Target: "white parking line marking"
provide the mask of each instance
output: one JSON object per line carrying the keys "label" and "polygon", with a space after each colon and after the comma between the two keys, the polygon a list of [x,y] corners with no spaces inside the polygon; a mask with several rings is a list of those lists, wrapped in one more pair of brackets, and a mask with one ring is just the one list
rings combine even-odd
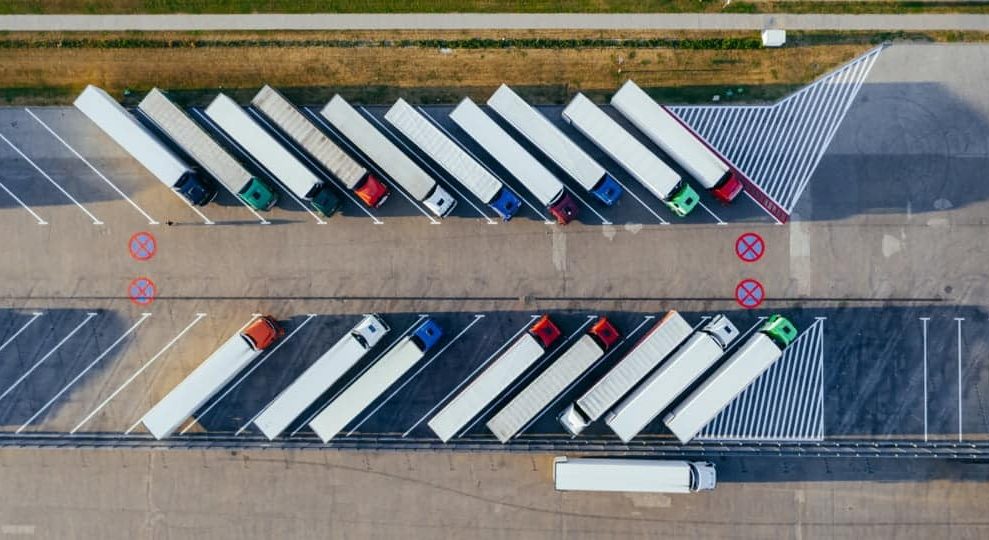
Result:
{"label": "white parking line marking", "polygon": [[0,396],[0,401],[8,395],[23,381],[49,358],[66,342],[87,324],[98,313],[92,312],[88,312],[84,320],[80,323],[39,360],[34,364],[8,387]]}
{"label": "white parking line marking", "polygon": [[[268,220],[248,204],[222,182],[216,182],[225,190],[229,193],[255,216],[259,219],[260,224],[265,225],[271,224]],[[232,145],[237,146],[229,137],[226,133],[221,130],[212,120],[203,114],[200,110],[193,108],[192,112],[202,120],[214,128],[214,132],[219,134],[225,140]],[[254,161],[251,156],[251,161]]]}
{"label": "white parking line marking", "polygon": [[553,225],[557,223],[545,215],[538,207],[534,205],[519,193],[513,189],[486,164],[459,140],[455,137],[441,124],[421,106],[416,108],[432,123],[465,152],[469,155],[482,167],[501,181],[504,188],[512,193],[520,200],[532,209],[538,215],[544,220],[544,224]]}
{"label": "white parking line marking", "polygon": [[614,175],[608,172],[612,179],[622,187],[623,191],[633,198],[663,225],[667,225],[670,223],[663,218],[650,206],[635,193],[632,191]]}
{"label": "white parking line marking", "polygon": [[160,223],[152,217],[142,208],[131,199],[121,190],[115,185],[101,172],[86,159],[29,109],[25,107],[25,111],[46,130],[68,149],[73,154],[87,166],[119,195],[124,198],[127,202],[147,219],[150,225],[158,225]]}
{"label": "white parking line marking", "polygon": [[309,168],[316,174],[322,177],[327,184],[333,186],[366,214],[374,220],[376,224],[381,224],[380,220],[369,211],[364,204],[357,199],[350,190],[343,186],[338,184],[332,177],[328,177],[323,171],[322,167],[316,163],[306,154],[304,149],[299,147],[280,132],[280,130],[252,108],[248,107],[247,111],[279,138],[285,146],[298,150],[298,154],[305,162],[309,164]]}
{"label": "white parking line marking", "polygon": [[117,395],[151,365],[159,358],[206,315],[205,313],[197,313],[195,319],[170,341],[147,362],[143,365],[138,370],[92,411],[69,432],[69,434],[74,434],[104,407]]}
{"label": "white parking line marking", "polygon": [[19,198],[10,190],[2,183],[0,183],[0,188],[5,192],[23,208],[35,218],[39,225],[48,225],[48,223],[29,207]]}
{"label": "white parking line marking", "polygon": [[918,319],[922,322],[923,346],[923,382],[924,386],[923,390],[924,404],[924,441],[928,442],[928,355],[928,334],[927,330],[930,317],[922,317]]}
{"label": "white parking line marking", "polygon": [[962,335],[961,330],[962,322],[965,318],[955,318],[957,326],[957,358],[958,368],[957,372],[958,394],[958,440],[960,443],[963,439],[963,420],[962,397]]}
{"label": "white parking line marking", "polygon": [[29,158],[17,147],[0,132],[0,138],[35,169],[64,195],[78,207],[92,220],[94,225],[102,225],[105,224],[83,206],[70,194],[57,183],[51,177]]}
{"label": "white parking line marking", "polygon": [[[320,407],[293,431],[289,434],[289,438],[293,436],[306,426],[321,412],[331,403],[355,381],[363,375],[370,367],[376,363],[396,346],[403,338],[407,336],[424,320],[429,316],[426,314],[420,314],[415,322],[407,328],[376,357],[371,361],[365,364],[359,373],[354,377],[350,379],[344,387],[340,389],[324,404]],[[260,411],[256,417],[261,414]],[[242,428],[238,433],[244,429]]]}
{"label": "white parking line marking", "polygon": [[727,225],[727,223],[721,219],[721,218],[702,202],[698,200],[698,205],[702,207],[703,209],[717,220],[717,225]]}
{"label": "white parking line marking", "polygon": [[430,220],[430,224],[441,224],[429,212],[421,207],[411,196],[407,194],[403,187],[390,176],[386,174],[373,161],[369,159],[354,146],[351,142],[332,126],[307,109],[304,109],[309,113],[312,118],[316,118],[320,125],[335,136],[339,142],[349,150],[352,157],[364,163],[370,169],[383,179],[387,179],[393,191],[399,194],[421,213]]}
{"label": "white parking line marking", "polygon": [[264,363],[267,359],[284,345],[318,314],[307,314],[305,319],[283,339],[281,340],[256,363],[248,370],[243,374],[218,397],[214,400],[197,416],[193,416],[188,423],[185,428],[180,431],[178,435],[183,435],[197,423],[201,417],[202,418],[237,387],[252,373]]}
{"label": "white parking line marking", "polygon": [[15,431],[15,433],[20,433],[25,429],[46,410],[71,387],[102,360],[109,353],[129,335],[141,325],[147,318],[151,316],[151,313],[143,313],[138,321],[127,330],[115,341],[70,381],[64,386],[47,402]]}
{"label": "white parking line marking", "polygon": [[29,320],[9,338],[0,346],[0,353],[21,334],[25,330],[43,314],[42,312],[34,312],[31,319]]}
{"label": "white parking line marking", "polygon": [[489,404],[484,409],[468,426],[459,433],[456,438],[459,438],[467,434],[472,429],[496,407],[503,402],[507,398],[514,395],[515,390],[526,380],[526,375],[537,371],[548,362],[552,354],[561,350],[575,337],[582,334],[584,329],[599,316],[597,315],[588,315],[586,320],[576,331],[571,334],[554,348],[553,352],[544,351],[543,357],[534,365],[527,368],[507,390],[501,393]]}
{"label": "white parking line marking", "polygon": [[494,220],[472,201],[452,183],[447,181],[444,175],[440,174],[433,166],[423,159],[418,159],[419,155],[414,152],[395,131],[388,127],[377,119],[361,105],[360,109],[365,115],[375,121],[385,133],[391,135],[392,139],[403,147],[410,158],[418,162],[432,173],[434,181],[438,183],[443,179],[442,184],[456,193],[482,217],[491,225],[495,225],[499,222]]}
{"label": "white parking line marking", "polygon": [[452,390],[421,418],[407,430],[403,433],[402,438],[404,438],[420,424],[429,417],[454,394],[477,374],[482,369],[486,366],[514,341],[518,337],[530,327],[534,321],[540,317],[539,315],[530,315],[530,321],[514,334],[501,346],[485,360],[472,372],[466,377]]}
{"label": "white parking line marking", "polygon": [[369,419],[383,406],[400,391],[420,373],[438,358],[461,337],[485,316],[484,314],[474,314],[474,320],[470,323],[435,354],[415,371],[411,376],[406,377],[404,381],[369,413],[345,435],[349,436]]}

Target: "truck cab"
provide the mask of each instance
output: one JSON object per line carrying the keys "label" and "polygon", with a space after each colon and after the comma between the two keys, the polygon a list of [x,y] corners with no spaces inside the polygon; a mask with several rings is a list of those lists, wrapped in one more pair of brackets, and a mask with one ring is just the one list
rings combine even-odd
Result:
{"label": "truck cab", "polygon": [[422,202],[436,215],[442,217],[449,215],[456,206],[457,202],[449,193],[437,184],[432,191]]}
{"label": "truck cab", "polygon": [[215,198],[217,194],[217,188],[194,171],[191,171],[181,177],[177,183],[173,186],[173,190],[177,192],[192,204],[199,206],[205,206]]}
{"label": "truck cab", "polygon": [[443,335],[442,328],[432,319],[428,318],[412,333],[412,338],[423,353],[427,352],[439,342]]}
{"label": "truck cab", "polygon": [[502,187],[495,196],[487,205],[497,212],[504,221],[509,221],[517,212],[521,206],[521,201],[513,192],[506,188]]}
{"label": "truck cab", "polygon": [[739,179],[736,171],[730,169],[722,178],[715,187],[710,190],[713,195],[721,202],[726,204],[731,202],[740,194],[743,189],[743,185]]}
{"label": "truck cab", "polygon": [[558,415],[557,419],[566,430],[574,437],[580,434],[589,424],[585,416],[578,411],[575,405],[571,404]]}
{"label": "truck cab", "polygon": [[258,318],[251,322],[241,333],[241,335],[254,351],[263,351],[273,344],[274,342],[285,334],[284,330],[273,317],[267,315]]}
{"label": "truck cab", "polygon": [[691,478],[690,491],[693,492],[711,490],[715,489],[716,485],[716,470],[714,464],[709,462],[689,462],[691,473]]}
{"label": "truck cab", "polygon": [[771,338],[776,345],[782,350],[792,343],[796,339],[798,332],[795,326],[787,319],[778,314],[773,314],[767,321],[759,331]]}
{"label": "truck cab", "polygon": [[352,190],[368,207],[377,208],[381,206],[388,198],[390,194],[390,188],[385,184],[372,173],[367,173],[360,183]]}
{"label": "truck cab", "polygon": [[682,179],[664,202],[677,216],[683,217],[689,214],[699,202],[699,196],[693,188],[684,181]]}
{"label": "truck cab", "polygon": [[325,217],[330,217],[338,210],[341,204],[340,198],[336,195],[330,187],[324,184],[318,190],[312,197],[311,202],[312,206],[321,214]]}
{"label": "truck cab", "polygon": [[704,326],[701,331],[711,336],[724,351],[739,335],[738,329],[723,315],[719,314]]}
{"label": "truck cab", "polygon": [[601,317],[591,328],[588,332],[602,348],[605,352],[620,339],[620,334],[610,322],[605,317]]}
{"label": "truck cab", "polygon": [[560,225],[565,225],[577,218],[579,214],[579,207],[576,203],[571,195],[565,190],[564,190],[558,200],[549,206],[549,210]]}
{"label": "truck cab", "polygon": [[385,334],[389,331],[389,327],[375,314],[366,316],[352,331],[351,334],[367,351],[375,346]]}
{"label": "truck cab", "polygon": [[623,192],[621,187],[611,174],[606,173],[594,187],[591,192],[597,199],[608,206],[613,206],[620,198]]}
{"label": "truck cab", "polygon": [[256,177],[252,177],[251,179],[237,195],[246,203],[256,210],[263,211],[269,210],[275,205],[278,200],[278,195],[271,185],[264,181]]}
{"label": "truck cab", "polygon": [[543,315],[529,330],[529,334],[540,341],[543,349],[547,349],[560,337],[561,333],[559,329],[550,319],[548,315]]}

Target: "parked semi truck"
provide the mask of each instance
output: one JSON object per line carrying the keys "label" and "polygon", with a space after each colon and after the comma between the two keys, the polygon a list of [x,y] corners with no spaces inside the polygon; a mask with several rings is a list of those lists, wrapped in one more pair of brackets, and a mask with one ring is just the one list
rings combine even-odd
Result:
{"label": "parked semi truck", "polygon": [[760,329],[742,345],[711,375],[696,389],[691,393],[671,412],[664,417],[664,423],[682,443],[686,444],[735,398],[782,356],[782,352],[797,336],[797,329],[790,321],[779,315],[772,315]]}
{"label": "parked semi truck", "polygon": [[623,193],[622,188],[612,175],[608,172],[542,114],[528,104],[506,85],[502,85],[487,101],[488,106],[520,133],[597,199],[608,206],[615,204]]}
{"label": "parked semi truck", "polygon": [[417,110],[400,98],[385,115],[385,119],[472,193],[496,212],[506,221],[510,220],[521,206],[521,202],[515,194],[464,150],[443,133]]}
{"label": "parked semi truck", "polygon": [[633,177],[667,205],[674,213],[681,217],[689,214],[700,200],[697,193],[670,167],[590,100],[578,93],[562,113],[563,118],[590,140],[629,173]]}
{"label": "parked semi truck", "polygon": [[474,140],[543,204],[560,224],[567,224],[578,216],[579,207],[560,181],[499,126],[469,98],[465,98],[450,114],[450,118]]}
{"label": "parked semi truck", "polygon": [[579,435],[588,425],[601,417],[691,334],[693,328],[675,311],[669,311],[616,365],[575,402],[567,407],[559,416],[560,423],[573,435]]}
{"label": "parked semi truck", "polygon": [[517,434],[575,380],[601,358],[610,347],[619,340],[620,334],[606,318],[602,317],[593,324],[588,332],[579,339],[487,422],[487,426],[503,444]]}
{"label": "parked semi truck", "polygon": [[253,422],[269,440],[276,438],[296,419],[349,370],[389,332],[388,326],[376,315],[366,315],[357,325],[312,364],[273,400],[265,408]]}
{"label": "parked semi truck", "polygon": [[716,470],[714,464],[707,462],[594,458],[570,459],[566,457],[557,457],[554,462],[554,480],[556,489],[560,491],[601,491],[624,492],[687,493],[714,489],[716,485]]}
{"label": "parked semi truck", "polygon": [[605,423],[626,443],[630,441],[719,360],[738,335],[738,329],[724,315],[718,315],[693,335],[667,360],[606,416]]}
{"label": "parked semi truck", "polygon": [[265,85],[254,97],[251,103],[262,114],[298,145],[322,167],[341,182],[345,187],[359,197],[364,204],[372,208],[380,207],[388,198],[390,190],[384,183],[348,155],[309,120],[287,99],[272,87]]}
{"label": "parked semi truck", "polygon": [[307,201],[319,212],[326,217],[330,216],[340,207],[340,199],[331,186],[322,181],[255,121],[249,114],[232,99],[220,93],[205,110],[205,114],[233,140],[252,156],[286,188],[298,197]]}
{"label": "parked semi truck", "polygon": [[238,162],[179,107],[157,88],[153,88],[138,105],[138,109],[163,133],[214,178],[245,203],[256,210],[269,210],[278,200],[278,194],[269,183],[253,175]]}
{"label": "parked semi truck", "polygon": [[694,132],[664,107],[658,104],[630,79],[621,88],[611,99],[612,106],[617,110],[720,201],[728,204],[741,193],[743,186],[736,172]]}
{"label": "parked semi truck", "polygon": [[101,89],[89,84],[74,102],[74,106],[92,121],[105,133],[147,169],[154,177],[186,199],[189,203],[202,206],[208,204],[216,195],[216,188],[200,176],[187,164],[177,156],[111,96]]}
{"label": "parked semi truck", "polygon": [[442,329],[434,320],[426,318],[410,335],[402,339],[380,359],[356,379],[310,422],[309,426],[325,444],[330,441],[414,366],[439,342],[442,336]]}
{"label": "parked semi truck", "polygon": [[226,341],[199,366],[186,377],[142,417],[141,421],[152,435],[159,440],[170,436],[175,430],[236,376],[242,370],[283,335],[284,331],[271,316],[263,316],[254,320],[240,332]]}
{"label": "parked semi truck", "polygon": [[435,215],[441,217],[449,215],[456,206],[456,200],[432,178],[377,129],[342,97],[335,95],[321,111],[321,115],[348,140],[384,171],[393,181],[401,186],[415,199],[421,202]]}
{"label": "parked semi truck", "polygon": [[474,418],[483,412],[484,408],[492,402],[515,380],[531,367],[560,336],[560,330],[545,314],[524,334],[503,352],[428,422],[429,427],[444,442],[448,442]]}

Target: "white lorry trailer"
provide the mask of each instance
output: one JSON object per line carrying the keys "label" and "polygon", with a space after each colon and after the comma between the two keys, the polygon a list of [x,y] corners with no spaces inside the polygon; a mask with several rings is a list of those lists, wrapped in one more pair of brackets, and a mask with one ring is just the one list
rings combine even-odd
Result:
{"label": "white lorry trailer", "polygon": [[565,457],[557,457],[554,461],[554,480],[556,489],[560,491],[601,491],[624,492],[687,493],[714,489],[716,485],[716,470],[714,464],[707,462],[669,461],[626,459],[588,458],[569,459]]}
{"label": "white lorry trailer", "polygon": [[208,184],[188,165],[163,144],[143,125],[111,96],[98,87],[88,85],[74,102],[74,106],[92,121],[105,133],[140,163],[157,179],[171,189],[177,192],[191,204],[200,205],[208,204],[216,195],[216,187]]}
{"label": "white lorry trailer", "polygon": [[693,335],[666,361],[606,416],[605,422],[623,442],[628,443],[719,360],[740,332],[724,315],[718,315]]}
{"label": "white lorry trailer", "polygon": [[664,417],[664,423],[682,443],[686,444],[719,413],[775,362],[782,356],[782,351],[797,337],[797,330],[788,320],[778,315],[773,315],[763,327],[734,352],[725,362],[696,389],[691,393],[671,412]]}
{"label": "white lorry trailer", "polygon": [[271,134],[266,131],[241,107],[234,100],[223,94],[219,94],[205,110],[205,114],[246,152],[252,156],[287,189],[301,199],[309,201],[312,206],[324,216],[330,216],[339,208],[340,200],[331,187],[319,178],[276,140]]}
{"label": "white lorry trailer", "polygon": [[426,353],[433,348],[442,336],[442,329],[433,319],[427,319],[413,331],[412,335],[403,338],[379,360],[356,379],[310,422],[309,426],[324,443],[328,443],[410,369],[425,357]]}
{"label": "white lorry trailer", "polygon": [[590,330],[564,352],[548,367],[487,422],[487,427],[504,444],[517,434],[575,380],[601,358],[605,353],[621,336],[607,319],[602,317],[592,326]]}
{"label": "white lorry trailer", "polygon": [[543,355],[548,348],[560,337],[560,331],[545,314],[530,329],[503,352],[428,422],[430,429],[444,442],[448,442],[475,417],[482,413],[484,408],[493,401],[516,379]]}
{"label": "white lorry trailer", "polygon": [[256,210],[268,210],[278,201],[277,193],[270,184],[250,173],[213,139],[179,107],[157,88],[153,88],[138,105],[138,109],[163,133],[214,178],[245,203]]}
{"label": "white lorry trailer", "polygon": [[321,166],[361,199],[369,207],[376,208],[383,204],[389,195],[388,187],[347,154],[308,119],[287,99],[272,87],[265,85],[254,97],[251,102],[254,107],[298,145]]}
{"label": "white lorry trailer", "polygon": [[421,202],[435,215],[441,217],[449,215],[455,207],[457,201],[443,188],[410,158],[406,155],[342,97],[335,95],[320,112],[322,116],[348,140],[369,158],[373,163],[377,164],[390,179],[401,186],[415,199]]}
{"label": "white lorry trailer", "polygon": [[561,182],[499,126],[469,98],[465,98],[450,114],[450,118],[529,191],[545,206],[560,224],[567,224],[578,216],[579,208]]}
{"label": "white lorry trailer", "polygon": [[269,440],[276,438],[296,419],[349,370],[388,333],[389,329],[377,315],[366,315],[352,330],[321,356],[265,407],[263,411],[255,418],[254,423]]}
{"label": "white lorry trailer", "polygon": [[199,366],[186,377],[142,417],[141,421],[153,437],[160,440],[169,436],[188,418],[204,405],[210,398],[218,392],[251,362],[280,337],[284,332],[273,318],[265,316],[254,320],[243,330],[226,341]]}
{"label": "white lorry trailer", "polygon": [[397,129],[480,200],[494,210],[507,222],[521,207],[521,202],[515,194],[464,150],[443,133],[417,110],[400,98],[385,115],[385,119]]}
{"label": "white lorry trailer", "polygon": [[573,435],[579,435],[586,426],[600,418],[691,334],[693,328],[675,311],[670,311],[606,374],[575,402],[566,408],[559,416],[560,423]]}
{"label": "white lorry trailer", "polygon": [[502,84],[498,90],[488,99],[487,105],[527,139],[597,199],[608,206],[614,205],[619,199],[623,192],[621,187],[611,174],[607,171],[543,115],[527,103],[506,85]]}
{"label": "white lorry trailer", "polygon": [[682,217],[688,215],[699,202],[698,195],[679,175],[606,113],[582,94],[577,94],[562,113],[563,118],[590,140],[664,203],[677,215]]}
{"label": "white lorry trailer", "polygon": [[658,104],[630,79],[621,88],[611,99],[611,105],[717,198],[724,203],[730,202],[742,192],[742,185],[735,171],[696,134],[665,108]]}

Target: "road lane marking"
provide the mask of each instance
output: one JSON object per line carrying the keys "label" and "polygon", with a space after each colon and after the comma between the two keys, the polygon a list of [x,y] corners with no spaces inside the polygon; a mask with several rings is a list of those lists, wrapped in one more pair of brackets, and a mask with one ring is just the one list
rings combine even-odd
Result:
{"label": "road lane marking", "polygon": [[10,190],[2,183],[0,183],[0,188],[5,192],[16,202],[24,209],[34,217],[39,225],[48,225],[48,223],[29,207],[19,198]]}
{"label": "road lane marking", "polygon": [[955,318],[957,326],[957,359],[958,367],[957,371],[958,393],[958,440],[960,443],[963,439],[963,420],[962,397],[962,335],[961,330],[962,322],[965,318]]}
{"label": "road lane marking", "polygon": [[0,400],[4,399],[11,392],[32,373],[57,351],[65,343],[87,324],[93,318],[98,314],[95,312],[89,312],[83,321],[58,342],[54,347],[10,385],[0,396]]}
{"label": "road lane marking", "polygon": [[923,390],[924,406],[924,441],[928,442],[928,354],[928,327],[929,317],[922,317],[918,319],[922,322],[923,342],[923,380],[924,386]]}
{"label": "road lane marking", "polygon": [[31,319],[29,320],[9,338],[0,346],[0,353],[21,334],[29,326],[44,314],[41,312],[34,312]]}

